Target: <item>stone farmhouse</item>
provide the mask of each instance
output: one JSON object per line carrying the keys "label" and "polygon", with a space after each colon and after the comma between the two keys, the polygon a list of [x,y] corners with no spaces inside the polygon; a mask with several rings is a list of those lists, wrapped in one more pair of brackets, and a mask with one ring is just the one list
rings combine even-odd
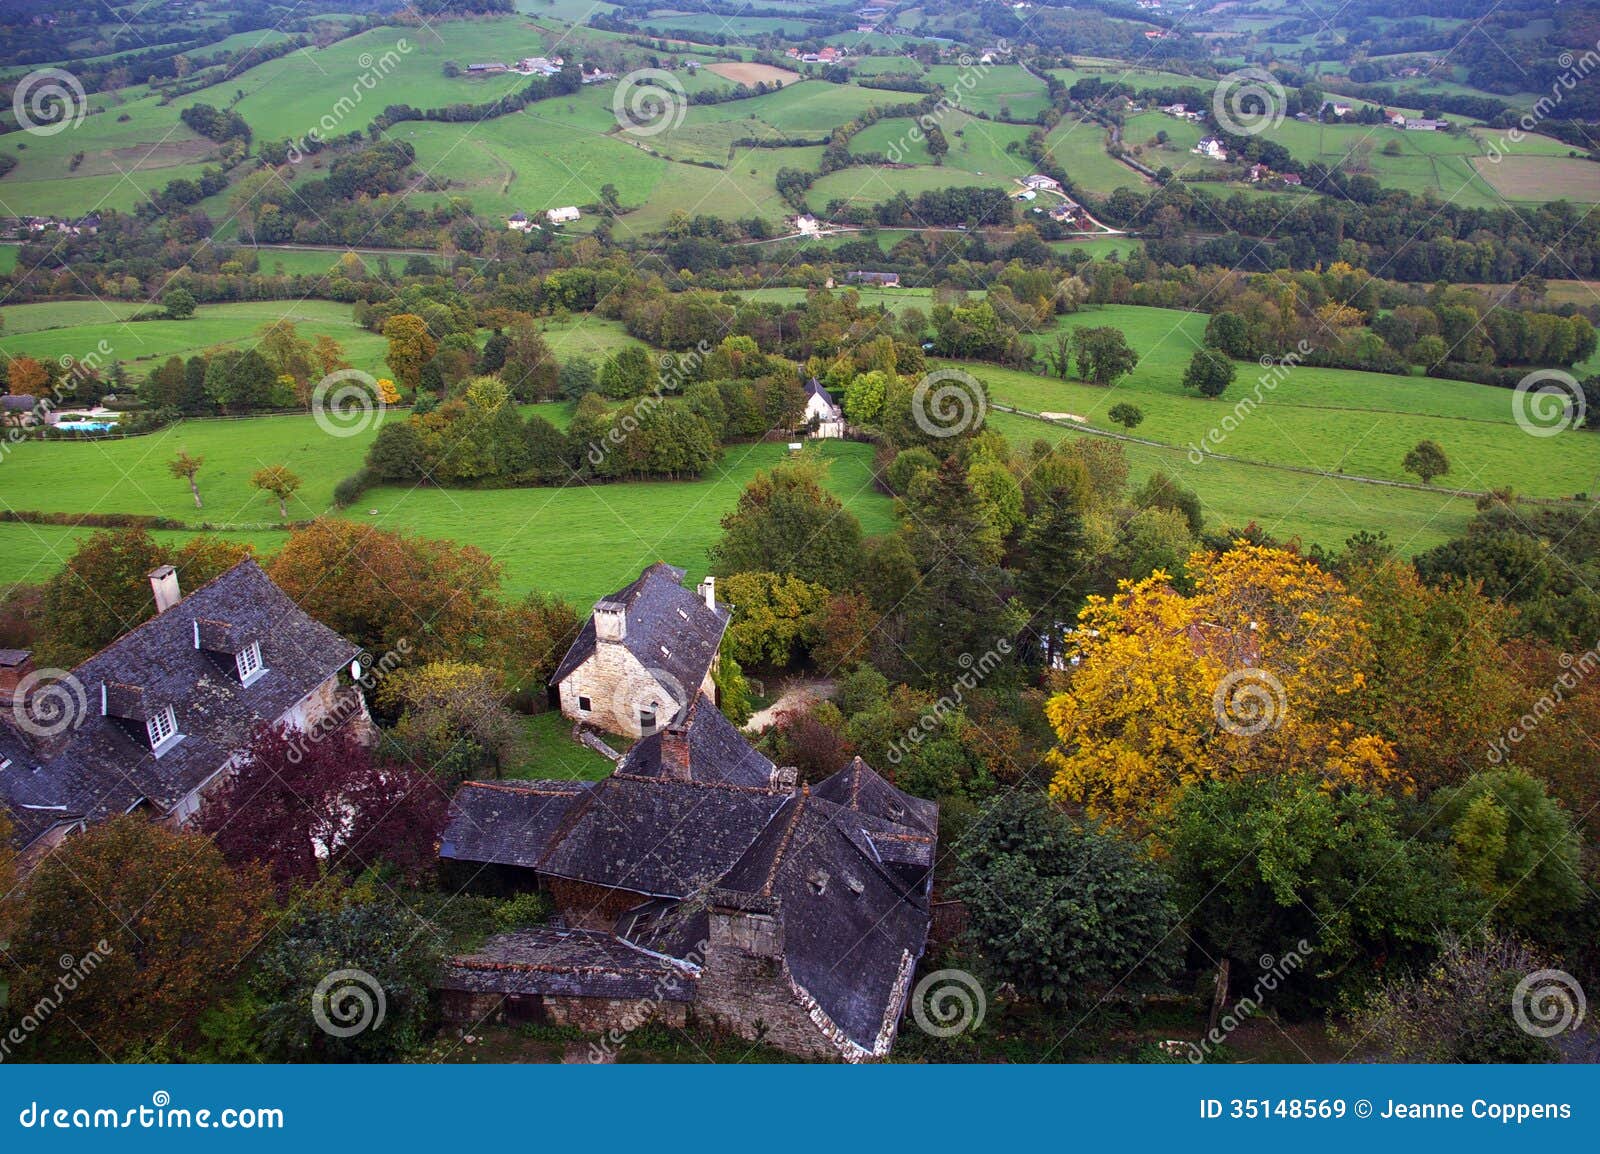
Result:
{"label": "stone farmhouse", "polygon": [[937,838],[938,806],[901,792],[859,759],[809,788],[750,746],[707,696],[699,695],[680,718],[636,744],[603,781],[468,782],[457,792],[440,848],[444,864],[503,890],[544,889],[558,910],[552,924],[494,936],[480,950],[451,959],[438,983],[446,1018],[468,1028],[490,1020],[551,1022],[602,1034],[648,1023],[709,1023],[802,1056],[854,1062],[882,1058],[892,1047],[930,927],[929,898]]}
{"label": "stone farmhouse", "polygon": [[341,675],[359,656],[358,648],[302,612],[253,560],[245,560],[185,598],[175,569],[165,565],[149,574],[157,613],[58,680],[44,680],[26,651],[0,650],[0,797],[25,869],[84,824],[138,810],[176,826],[193,819],[209,794],[245,764],[243,754],[257,728],[275,724],[310,732],[350,724],[371,727],[359,686],[342,684]]}
{"label": "stone farmhouse", "polygon": [[731,609],[715,601],[715,578],[708,577],[693,594],[682,586],[686,571],[660,562],[646,568],[635,582],[595,603],[592,614],[552,677],[563,716],[614,734],[639,738],[654,732],[678,716],[702,693],[716,699],[714,678],[721,641],[731,619]]}

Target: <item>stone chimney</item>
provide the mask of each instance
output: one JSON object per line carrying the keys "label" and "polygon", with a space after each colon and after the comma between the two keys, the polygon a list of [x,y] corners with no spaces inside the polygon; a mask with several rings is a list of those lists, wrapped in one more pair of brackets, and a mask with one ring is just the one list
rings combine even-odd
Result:
{"label": "stone chimney", "polygon": [[699,590],[703,597],[704,602],[707,608],[715,611],[715,576],[707,575],[699,586]]}
{"label": "stone chimney", "polygon": [[690,760],[689,737],[689,727],[684,719],[674,721],[661,731],[660,742],[660,757],[663,777],[668,780],[687,781],[692,779]]}
{"label": "stone chimney", "polygon": [[0,707],[8,708],[16,703],[23,683],[34,671],[34,667],[31,652],[26,650],[0,649]]}
{"label": "stone chimney", "polygon": [[593,616],[596,638],[600,641],[622,642],[626,636],[626,606],[619,602],[608,600],[601,600],[594,605]]}
{"label": "stone chimney", "polygon": [[163,565],[151,571],[149,575],[157,613],[161,614],[178,604],[181,599],[181,594],[177,572],[172,565]]}

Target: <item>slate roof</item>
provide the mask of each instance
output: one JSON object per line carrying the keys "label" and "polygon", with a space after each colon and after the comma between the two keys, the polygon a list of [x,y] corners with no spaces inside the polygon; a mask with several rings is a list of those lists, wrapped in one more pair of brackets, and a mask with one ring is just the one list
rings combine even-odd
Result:
{"label": "slate roof", "polygon": [[[738,904],[746,898],[775,899],[783,921],[785,961],[794,979],[851,1043],[870,1053],[883,1053],[892,1037],[907,994],[906,978],[925,948],[929,924],[927,880],[911,884],[878,860],[872,844],[889,826],[812,793],[804,792],[791,799],[711,896],[712,903]],[[893,830],[900,836],[920,840],[926,859],[920,878],[930,878],[934,836],[901,826]]]}
{"label": "slate roof", "polygon": [[65,785],[42,769],[34,752],[19,735],[0,724],[0,802],[12,824],[12,841],[19,847],[27,845],[62,823],[76,824],[83,816],[77,803],[77,788]]}
{"label": "slate roof", "polygon": [[[647,567],[633,583],[601,600],[624,606],[626,623],[623,643],[646,669],[663,671],[689,695],[696,693],[709,670],[732,616],[728,607],[719,604],[715,610],[708,608],[701,597],[683,587],[685,570],[660,562]],[[594,654],[597,639],[592,614],[551,678],[558,685]]]}
{"label": "slate roof", "polygon": [[[307,615],[271,581],[255,560],[245,560],[115,641],[71,671],[85,706],[79,726],[47,741],[29,743],[40,772],[40,789],[93,820],[123,812],[145,801],[164,814],[228,764],[262,725],[273,723],[357,656],[358,648]],[[196,646],[197,622],[225,623],[230,634],[259,638],[264,672],[247,686],[241,685],[231,661],[219,663],[214,655]],[[172,706],[181,738],[156,757],[147,743],[144,722],[155,711]]]}
{"label": "slate roof", "polygon": [[698,976],[696,966],[646,951],[606,932],[538,927],[492,936],[478,951],[450,958],[437,985],[443,989],[482,993],[690,1001],[694,997]]}
{"label": "slate roof", "polygon": [[814,376],[806,381],[805,390],[807,397],[820,396],[831,406],[837,408],[839,404],[828,389],[821,385]]}
{"label": "slate roof", "polygon": [[593,784],[589,782],[565,781],[528,781],[524,782],[467,782],[458,790],[451,804],[447,824],[442,836],[440,854],[442,858],[533,868],[548,850],[565,816]]}
{"label": "slate roof", "polygon": [[813,786],[813,795],[884,820],[914,827],[928,833],[936,833],[938,812],[937,803],[908,794],[893,786],[858,756],[844,768]]}
{"label": "slate roof", "polygon": [[781,807],[788,794],[745,787],[633,777],[619,771],[594,786],[538,868],[553,876],[660,897],[683,898],[715,882],[736,863]]}
{"label": "slate roof", "polygon": [[774,763],[749,744],[734,726],[704,694],[697,693],[683,717],[667,728],[645,737],[623,756],[617,766],[617,773],[640,778],[660,778],[673,776],[672,768],[663,764],[663,747],[676,740],[687,740],[690,779],[707,784],[724,784],[764,789],[777,787]]}

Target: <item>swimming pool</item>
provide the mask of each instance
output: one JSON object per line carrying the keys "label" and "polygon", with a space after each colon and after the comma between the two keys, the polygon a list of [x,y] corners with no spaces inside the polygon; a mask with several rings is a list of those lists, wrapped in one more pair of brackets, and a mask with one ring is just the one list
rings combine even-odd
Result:
{"label": "swimming pool", "polygon": [[109,431],[117,427],[117,422],[95,421],[86,420],[82,421],[59,421],[53,427],[59,430],[74,431],[99,432]]}

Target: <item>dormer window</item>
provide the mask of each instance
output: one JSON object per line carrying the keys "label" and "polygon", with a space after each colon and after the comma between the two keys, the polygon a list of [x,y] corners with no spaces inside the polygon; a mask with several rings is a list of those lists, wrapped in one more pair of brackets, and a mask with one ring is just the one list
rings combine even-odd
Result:
{"label": "dormer window", "polygon": [[146,720],[147,735],[152,750],[158,757],[179,740],[181,736],[178,732],[174,708],[169,705],[153,710]]}
{"label": "dormer window", "polygon": [[252,642],[236,654],[236,667],[241,684],[248,686],[265,672],[259,642]]}

